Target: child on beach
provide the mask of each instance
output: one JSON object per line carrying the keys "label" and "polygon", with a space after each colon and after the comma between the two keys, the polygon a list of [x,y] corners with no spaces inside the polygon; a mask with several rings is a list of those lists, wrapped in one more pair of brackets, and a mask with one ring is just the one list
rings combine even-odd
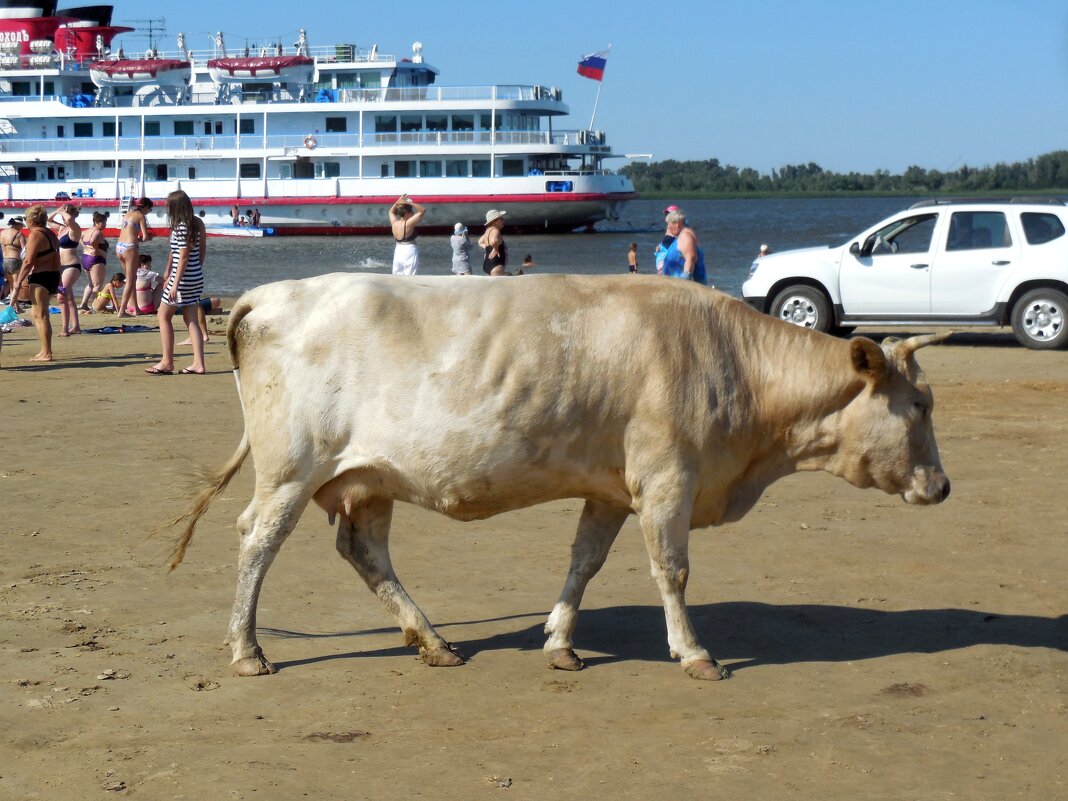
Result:
{"label": "child on beach", "polygon": [[118,309],[125,287],[125,273],[117,272],[112,277],[109,283],[103,287],[92,301],[92,309],[96,312],[114,312]]}

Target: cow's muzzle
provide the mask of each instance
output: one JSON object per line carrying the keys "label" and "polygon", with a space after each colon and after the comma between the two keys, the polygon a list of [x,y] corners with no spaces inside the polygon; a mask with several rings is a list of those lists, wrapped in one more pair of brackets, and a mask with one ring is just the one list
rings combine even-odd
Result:
{"label": "cow's muzzle", "polygon": [[949,497],[951,486],[950,480],[940,468],[923,468],[916,471],[913,475],[912,485],[901,494],[907,503],[921,505],[928,505],[941,503]]}

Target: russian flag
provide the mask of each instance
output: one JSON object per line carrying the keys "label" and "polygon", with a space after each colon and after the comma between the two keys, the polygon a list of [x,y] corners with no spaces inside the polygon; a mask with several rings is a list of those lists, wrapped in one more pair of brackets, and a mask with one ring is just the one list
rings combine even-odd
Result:
{"label": "russian flag", "polygon": [[602,81],[606,64],[606,60],[608,53],[607,49],[590,54],[584,56],[578,64],[577,73],[583,76],[598,81]]}

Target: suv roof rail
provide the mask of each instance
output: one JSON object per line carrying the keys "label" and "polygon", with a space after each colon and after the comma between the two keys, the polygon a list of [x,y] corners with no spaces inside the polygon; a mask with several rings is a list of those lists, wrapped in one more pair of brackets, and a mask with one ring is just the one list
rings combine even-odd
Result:
{"label": "suv roof rail", "polygon": [[998,203],[1009,204],[1066,205],[1062,198],[1046,196],[1020,196],[1008,198],[1003,197],[989,198],[976,197],[972,198],[933,198],[920,201],[909,207],[911,209],[943,205],[972,204],[994,204]]}

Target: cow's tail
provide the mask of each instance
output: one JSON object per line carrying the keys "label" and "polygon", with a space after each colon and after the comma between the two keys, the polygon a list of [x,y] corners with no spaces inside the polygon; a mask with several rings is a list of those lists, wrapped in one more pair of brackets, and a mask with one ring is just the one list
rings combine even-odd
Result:
{"label": "cow's tail", "polygon": [[[250,451],[248,434],[246,429],[236,450],[229,460],[222,468],[215,470],[198,465],[192,468],[196,485],[204,486],[196,494],[191,508],[185,513],[171,521],[167,527],[182,526],[181,531],[170,553],[170,570],[174,569],[180,564],[193,537],[196,524],[214,500],[227,486],[233,477],[240,469]],[[240,336],[238,326],[241,321],[252,309],[252,304],[243,296],[231,311],[227,333],[228,346],[233,364],[239,399],[242,405],[239,366]]]}
{"label": "cow's tail", "polygon": [[199,466],[193,468],[197,476],[197,483],[205,486],[196,494],[191,509],[168,523],[168,527],[181,526],[181,531],[170,553],[170,570],[175,569],[183,560],[186,551],[193,537],[196,524],[219,494],[223,491],[240,468],[250,452],[248,436],[245,432],[235,452],[227,463],[221,468],[217,470]]}

